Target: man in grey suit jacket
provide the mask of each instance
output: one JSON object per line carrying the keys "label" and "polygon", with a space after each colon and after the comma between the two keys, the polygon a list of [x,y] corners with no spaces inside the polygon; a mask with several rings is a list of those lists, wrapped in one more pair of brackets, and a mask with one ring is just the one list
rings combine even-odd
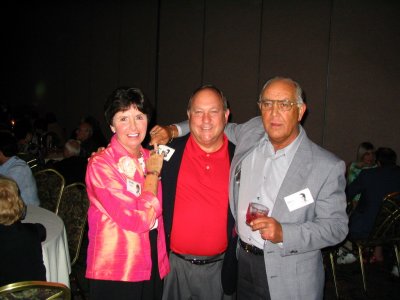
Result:
{"label": "man in grey suit jacket", "polygon": [[[235,216],[240,239],[239,262],[238,299],[323,299],[324,271],[320,249],[337,244],[345,238],[348,231],[348,218],[346,214],[345,179],[345,163],[333,155],[310,141],[300,123],[306,109],[300,86],[291,79],[276,77],[267,82],[260,93],[259,104],[261,115],[241,125],[233,125],[229,127],[228,135],[236,145],[235,155],[231,164],[230,187],[230,206]],[[270,208],[270,216],[256,219],[248,227],[245,222],[245,215],[248,202],[261,202]],[[265,272],[266,276],[260,278],[260,274]],[[262,256],[257,249],[262,249]]]}
{"label": "man in grey suit jacket", "polygon": [[[324,274],[321,249],[341,242],[346,237],[348,230],[348,219],[345,209],[346,205],[345,186],[345,164],[332,154],[309,140],[300,122],[306,110],[306,106],[302,98],[302,91],[298,83],[289,78],[275,77],[267,82],[260,93],[259,106],[262,115],[240,125],[231,124],[227,126],[226,132],[230,140],[237,145],[231,165],[230,182],[230,207],[236,220],[236,225],[240,240],[238,249],[239,273],[237,292],[238,299],[299,299],[310,300],[323,298]],[[268,217],[257,218],[247,225],[245,215],[249,202],[256,202],[266,205],[270,211]]]}

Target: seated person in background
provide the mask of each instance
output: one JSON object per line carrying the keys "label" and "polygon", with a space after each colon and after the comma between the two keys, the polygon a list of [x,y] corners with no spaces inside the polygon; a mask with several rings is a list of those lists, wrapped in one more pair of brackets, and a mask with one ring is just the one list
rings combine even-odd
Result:
{"label": "seated person in background", "polygon": [[108,143],[106,138],[103,133],[99,122],[95,117],[89,115],[83,118],[82,122],[85,122],[91,125],[92,127],[92,136],[95,141],[101,145],[107,146]]}
{"label": "seated person in background", "polygon": [[87,159],[83,157],[79,156],[81,148],[80,147],[80,143],[76,140],[70,139],[65,143],[63,153],[64,159],[60,160],[62,161],[54,162],[52,161],[48,163],[48,166],[54,168],[64,176],[66,183],[66,185],[77,182],[85,183],[85,176],[87,163]]}
{"label": "seated person in background", "polygon": [[58,122],[56,115],[52,112],[48,112],[45,116],[46,121],[47,125],[47,131],[48,133],[52,133],[53,141],[53,146],[56,147],[61,147],[65,142],[65,132],[64,130]]}
{"label": "seated person in background", "polygon": [[[362,142],[359,146],[357,152],[357,160],[349,165],[347,172],[347,185],[351,184],[357,177],[363,169],[367,169],[376,167],[375,156],[375,150],[373,144],[369,142]],[[352,198],[348,200],[352,200],[352,206],[355,207],[360,198],[360,194],[357,194]]]}
{"label": "seated person in background", "polygon": [[33,130],[28,119],[22,119],[17,121],[14,127],[14,135],[17,141],[18,148],[18,152],[21,153],[27,153],[36,154],[37,152],[37,146],[32,145],[33,134]]}
{"label": "seated person in background", "polygon": [[[352,199],[356,194],[361,194],[358,204],[350,216],[349,221],[349,230],[348,239],[360,239],[367,238],[373,228],[376,218],[382,203],[383,198],[388,194],[392,192],[400,191],[400,167],[396,165],[397,157],[396,153],[390,148],[379,148],[376,152],[377,167],[368,169],[361,171],[358,177],[347,187],[346,194],[348,199]],[[349,263],[355,261],[354,255],[350,253],[344,253],[338,259],[338,263]],[[374,261],[383,261],[381,248],[377,248],[374,252]],[[351,244],[348,243],[344,246],[351,249]]]}
{"label": "seated person in background", "polygon": [[27,163],[24,160],[20,159],[16,156],[17,152],[17,141],[10,133],[2,132],[0,134],[0,174],[11,178],[16,181],[21,192],[22,198],[25,204],[30,205],[35,205],[39,207],[40,203],[37,192],[36,182],[31,170]]}
{"label": "seated person in background", "polygon": [[31,280],[39,280],[46,281],[46,270],[43,261],[41,242],[45,240],[46,236],[46,228],[41,224],[21,223],[25,212],[25,206],[20,196],[17,184],[14,180],[0,175],[0,261],[0,286],[15,282]]}
{"label": "seated person in background", "polygon": [[76,131],[76,138],[81,144],[81,149],[80,156],[87,158],[92,154],[90,153],[96,152],[99,147],[103,147],[107,145],[105,142],[97,138],[94,134],[94,129],[91,123],[86,121],[82,121],[79,126],[79,127]]}

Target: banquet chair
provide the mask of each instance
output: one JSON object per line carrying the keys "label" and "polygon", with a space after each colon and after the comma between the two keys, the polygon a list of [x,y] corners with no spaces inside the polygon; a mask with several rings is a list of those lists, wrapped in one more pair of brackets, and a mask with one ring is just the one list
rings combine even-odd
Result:
{"label": "banquet chair", "polygon": [[17,157],[18,157],[26,162],[30,168],[32,172],[33,173],[34,173],[40,169],[40,167],[39,160],[32,154],[23,152],[19,152],[18,154],[17,152]]}
{"label": "banquet chair", "polygon": [[[399,257],[398,248],[400,228],[400,202],[394,198],[398,196],[398,193],[389,193],[384,198],[380,210],[376,218],[374,226],[368,237],[364,239],[349,239],[354,244],[352,245],[357,247],[358,256],[361,270],[364,292],[367,292],[367,288],[366,275],[364,263],[364,251],[369,248],[386,245],[393,245],[397,260],[397,264],[399,265]],[[333,277],[335,282],[335,287],[337,287],[335,269],[335,262],[336,260],[335,255],[336,251],[332,250],[330,253],[330,259]]]}
{"label": "banquet chair", "polygon": [[0,300],[28,299],[49,300],[55,299],[70,300],[71,296],[70,289],[63,284],[59,283],[42,281],[23,281],[19,282],[13,283],[0,287]]}
{"label": "banquet chair", "polygon": [[[329,280],[333,280],[336,298],[336,299],[340,299],[339,294],[338,286],[337,282],[335,266],[334,261],[336,253],[339,249],[339,245],[334,245],[336,246],[331,246],[321,249],[321,251],[323,262],[326,280],[329,281]],[[331,279],[327,273],[329,270],[327,269],[331,266],[331,273],[332,277]]]}
{"label": "banquet chair", "polygon": [[58,216],[63,220],[65,225],[67,236],[69,251],[71,259],[71,266],[72,270],[71,275],[71,282],[76,283],[77,287],[77,291],[84,299],[84,295],[73,267],[76,263],[79,257],[83,237],[85,233],[89,203],[85,185],[82,183],[75,183],[68,185],[64,188],[57,212]]}
{"label": "banquet chair", "polygon": [[[395,223],[392,230],[394,231],[392,235],[392,241],[395,253],[396,262],[398,270],[400,270],[400,251],[399,253],[400,245],[400,220],[399,222],[400,217],[400,213],[398,213],[397,216],[397,220],[395,220]],[[399,207],[400,209],[400,192],[394,192],[392,193],[387,195],[386,198],[388,198],[395,202]]]}
{"label": "banquet chair", "polygon": [[57,214],[57,210],[65,184],[65,180],[63,176],[57,171],[53,169],[43,169],[33,174],[35,178],[39,197],[40,201],[40,206]]}

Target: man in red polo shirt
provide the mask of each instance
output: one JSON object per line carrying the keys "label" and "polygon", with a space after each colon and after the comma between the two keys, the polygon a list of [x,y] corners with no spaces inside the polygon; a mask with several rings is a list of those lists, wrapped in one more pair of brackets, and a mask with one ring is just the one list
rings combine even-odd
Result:
{"label": "man in red polo shirt", "polygon": [[[234,152],[234,146],[227,139],[224,133],[224,128],[228,120],[229,112],[226,100],[221,91],[214,86],[208,85],[196,89],[190,98],[187,111],[190,128],[190,134],[172,141],[167,145],[176,150],[170,160],[165,162],[162,170],[163,198],[163,211],[167,241],[170,251],[170,260],[171,270],[164,282],[163,300],[196,299],[210,300],[227,299],[224,294],[221,282],[221,272],[225,251],[232,235],[233,219],[230,213],[228,202],[228,190],[230,161]],[[150,131],[154,137],[162,127],[156,126]]]}

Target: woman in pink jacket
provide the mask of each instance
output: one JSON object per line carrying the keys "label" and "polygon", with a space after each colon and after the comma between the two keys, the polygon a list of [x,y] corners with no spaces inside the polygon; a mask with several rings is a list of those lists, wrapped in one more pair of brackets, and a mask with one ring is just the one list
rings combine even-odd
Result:
{"label": "woman in pink jacket", "polygon": [[164,229],[162,217],[162,196],[159,178],[164,156],[145,149],[140,145],[145,137],[151,111],[149,102],[138,88],[119,88],[112,93],[104,106],[105,118],[114,134],[108,147],[102,152],[91,157],[88,164],[86,182],[90,205],[88,214],[89,236],[86,277],[90,279],[90,299],[161,299],[162,291],[162,279],[169,271],[169,264],[166,251]]}

